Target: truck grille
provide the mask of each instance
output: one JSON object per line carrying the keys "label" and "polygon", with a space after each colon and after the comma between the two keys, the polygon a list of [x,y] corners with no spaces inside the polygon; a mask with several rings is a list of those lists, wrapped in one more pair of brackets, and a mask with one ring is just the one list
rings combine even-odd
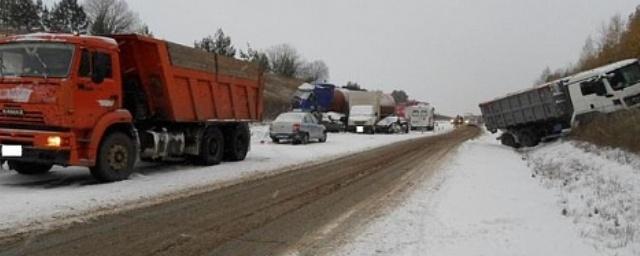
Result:
{"label": "truck grille", "polygon": [[354,121],[354,124],[357,125],[366,125],[366,121]]}
{"label": "truck grille", "polygon": [[0,112],[0,123],[26,124],[44,124],[44,116],[42,112],[36,111],[24,111],[23,115],[11,115],[4,112]]}

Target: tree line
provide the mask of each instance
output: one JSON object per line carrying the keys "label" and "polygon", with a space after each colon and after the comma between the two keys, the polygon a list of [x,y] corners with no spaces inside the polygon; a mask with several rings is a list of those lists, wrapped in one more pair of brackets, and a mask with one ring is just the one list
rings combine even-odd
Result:
{"label": "tree line", "polygon": [[50,7],[43,4],[42,0],[0,0],[0,28],[18,33],[44,32],[61,33],[74,33],[100,35],[123,33],[134,33],[150,34],[149,28],[140,19],[137,13],[131,10],[125,0],[85,0],[82,4],[75,0],[61,0],[55,3]]}
{"label": "tree line", "polygon": [[248,43],[247,50],[238,50],[233,46],[231,37],[225,34],[222,29],[218,29],[214,35],[207,36],[198,41],[194,42],[194,47],[210,52],[229,57],[235,57],[255,63],[264,70],[281,76],[300,79],[309,82],[323,82],[329,79],[329,69],[325,62],[321,60],[307,61],[303,58],[294,47],[288,44],[281,44],[273,46],[263,51],[254,49]]}
{"label": "tree line", "polygon": [[563,68],[552,71],[549,67],[545,68],[535,83],[540,84],[551,81],[583,71],[591,69],[625,59],[634,58],[640,58],[640,5],[626,19],[619,15],[613,16],[608,23],[603,24],[596,38],[589,36],[586,39],[580,56],[576,63]]}

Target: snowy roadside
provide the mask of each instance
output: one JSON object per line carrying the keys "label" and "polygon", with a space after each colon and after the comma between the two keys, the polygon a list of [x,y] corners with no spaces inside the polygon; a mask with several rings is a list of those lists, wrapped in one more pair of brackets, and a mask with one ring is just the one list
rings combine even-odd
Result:
{"label": "snowy roadside", "polygon": [[555,191],[559,198],[560,209],[564,215],[579,227],[579,233],[605,255],[640,255],[640,156],[620,150],[601,148],[587,143],[573,142],[556,142],[526,152],[528,162],[532,168],[533,176],[537,178],[543,186]]}
{"label": "snowy roadside", "polygon": [[497,144],[494,135],[486,134],[477,139],[464,143],[458,150],[457,154],[435,176],[419,185],[415,189],[401,205],[375,220],[343,248],[339,249],[336,255],[552,255],[600,255],[604,252],[597,249],[586,239],[581,236],[577,226],[568,218],[562,215],[562,207],[559,202],[557,191],[541,185],[539,180],[532,177],[532,170],[523,159],[523,154]]}
{"label": "snowy roadside", "polygon": [[[57,167],[48,175],[36,177],[21,176],[5,169],[0,170],[0,237],[35,229],[41,229],[75,221],[82,221],[85,216],[96,213],[104,213],[156,202],[175,196],[184,195],[194,191],[205,190],[234,183],[247,178],[263,175],[269,175],[292,167],[315,162],[319,162],[401,141],[426,136],[430,136],[435,133],[423,133],[417,132],[408,134],[388,135],[330,134],[327,143],[313,143],[302,146],[293,146],[289,144],[272,144],[268,139],[268,126],[253,126],[252,131],[252,148],[245,161],[208,167],[178,164],[170,165],[148,164],[138,167],[138,173],[134,174],[130,180],[107,184],[96,184],[86,168],[65,168]],[[435,134],[451,131],[449,125],[441,125],[442,129]]]}

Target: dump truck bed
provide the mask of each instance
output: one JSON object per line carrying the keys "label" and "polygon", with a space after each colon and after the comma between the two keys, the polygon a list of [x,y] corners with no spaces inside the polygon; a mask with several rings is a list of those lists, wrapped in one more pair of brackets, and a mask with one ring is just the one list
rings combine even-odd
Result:
{"label": "dump truck bed", "polygon": [[262,118],[263,107],[262,96],[264,87],[262,73],[258,66],[254,64],[165,41],[137,35],[118,35],[113,37],[118,43],[121,50],[120,55],[125,82],[127,76],[139,77],[147,102],[150,113],[155,119],[172,122],[223,122],[256,121]]}
{"label": "dump truck bed", "polygon": [[507,129],[526,125],[531,123],[544,122],[554,120],[569,124],[573,111],[568,92],[567,87],[561,84],[554,82],[526,90],[515,93],[480,104],[480,108],[488,130],[494,132],[500,129]]}

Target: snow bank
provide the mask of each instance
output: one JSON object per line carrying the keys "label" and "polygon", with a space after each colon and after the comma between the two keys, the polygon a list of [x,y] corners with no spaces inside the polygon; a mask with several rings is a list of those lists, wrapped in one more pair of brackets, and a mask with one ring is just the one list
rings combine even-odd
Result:
{"label": "snow bank", "polygon": [[557,142],[530,151],[526,154],[534,176],[545,186],[558,194],[562,212],[574,222],[580,229],[580,234],[588,239],[598,248],[609,255],[640,255],[640,156],[617,149],[603,149],[587,143],[569,142]]}
{"label": "snow bank", "polygon": [[518,152],[499,145],[493,135],[484,135],[478,139],[465,143],[444,168],[428,181],[422,182],[403,204],[385,216],[374,221],[353,241],[335,254],[340,255],[490,255],[494,256],[531,255],[596,255],[600,254],[580,236],[571,220],[562,215],[555,192],[540,185],[538,180],[531,178],[531,170]]}
{"label": "snow bank", "polygon": [[[50,174],[37,177],[25,177],[4,169],[0,170],[0,237],[27,230],[45,228],[49,225],[56,225],[71,221],[81,220],[89,213],[102,213],[157,202],[171,196],[187,194],[196,190],[206,190],[232,183],[255,176],[272,174],[285,168],[292,167],[311,162],[325,161],[340,156],[362,151],[400,141],[433,135],[435,133],[418,133],[391,135],[329,134],[327,143],[314,143],[302,146],[293,146],[289,144],[272,144],[268,139],[268,127],[255,125],[252,129],[252,148],[246,160],[241,162],[227,163],[210,167],[203,167],[181,164],[168,165],[164,164],[147,164],[139,166],[130,180],[107,184],[97,184],[91,176],[86,168],[66,168],[56,167]],[[451,128],[446,127],[436,133],[448,132]]]}

